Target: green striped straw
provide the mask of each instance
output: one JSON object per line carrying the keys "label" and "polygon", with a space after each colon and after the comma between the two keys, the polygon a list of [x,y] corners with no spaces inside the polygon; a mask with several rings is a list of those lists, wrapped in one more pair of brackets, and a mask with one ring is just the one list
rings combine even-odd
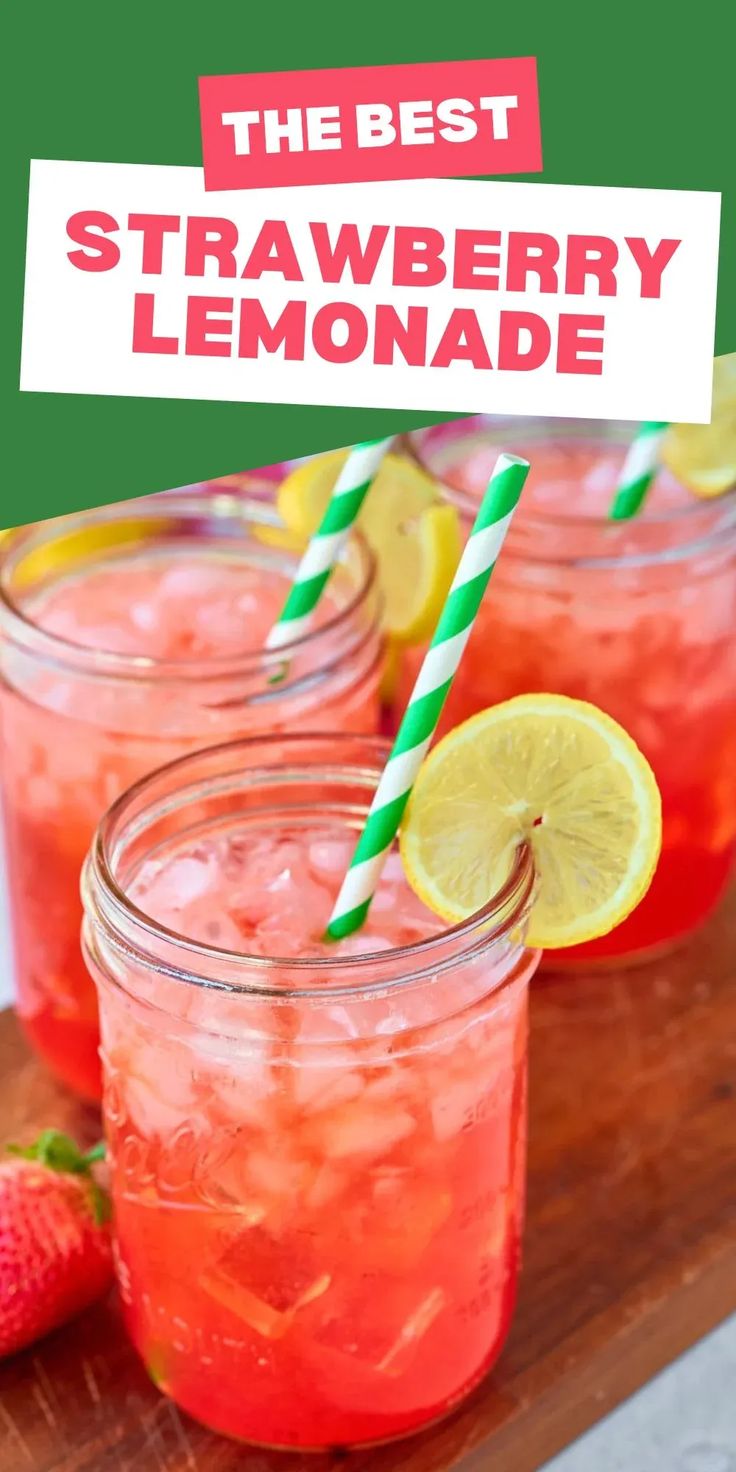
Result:
{"label": "green striped straw", "polygon": [[302,558],[280,615],[266,639],[266,650],[276,650],[300,637],[308,628],[312,615],[346,542],[365,497],[393,440],[389,437],[360,443],[352,449],[338,477],[321,523],[313,535]]}
{"label": "green striped straw", "polygon": [[647,422],[642,424],[628,451],[614,498],[609,511],[609,519],[615,521],[627,520],[636,515],[640,509],[659,468],[660,449],[665,433],[669,426],[666,422]]}
{"label": "green striped straw", "polygon": [[367,915],[383,866],[399,827],[415,778],[431,741],[529,470],[529,462],[512,455],[502,453],[497,461],[402,720],[386,766],[380,778],[367,818],[327,927],[327,938],[340,939],[360,928]]}

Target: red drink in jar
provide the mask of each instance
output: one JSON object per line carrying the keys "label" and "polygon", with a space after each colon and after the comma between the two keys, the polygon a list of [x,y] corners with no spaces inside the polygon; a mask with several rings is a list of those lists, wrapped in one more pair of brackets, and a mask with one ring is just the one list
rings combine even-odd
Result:
{"label": "red drink in jar", "polygon": [[530,858],[521,853],[502,893],[473,919],[449,932],[409,891],[397,853],[390,857],[365,928],[342,943],[324,942],[323,931],[386,754],[379,741],[339,736],[238,743],[186,759],[150,777],[122,799],[105,819],[85,872],[86,952],[100,995],[106,1121],[115,1201],[119,1280],[129,1331],[153,1378],[181,1407],[218,1431],[256,1443],[297,1448],[345,1447],[401,1436],[442,1416],[477,1382],[497,1356],[508,1329],[516,1290],[525,1170],[527,988],[537,959],[519,940],[534,883]]}
{"label": "red drink in jar", "polygon": [[[487,601],[483,604],[446,708],[441,729],[448,729],[478,710],[522,692],[549,690],[593,702],[614,717],[633,735],[655,770],[663,801],[663,851],[651,889],[634,914],[610,935],[554,959],[581,962],[646,955],[678,941],[700,924],[716,904],[732,871],[736,833],[736,496],[699,502],[665,471],[660,473],[639,516],[629,522],[611,523],[606,517],[633,429],[562,421],[540,423],[476,418],[419,432],[409,448],[436,477],[469,522],[500,448],[528,457],[532,469]],[[400,702],[406,698],[421,655],[411,651],[406,660]]]}
{"label": "red drink in jar", "polygon": [[264,638],[279,613],[297,560],[268,504],[231,497],[166,496],[41,524],[7,539],[0,567],[0,726],[2,738],[2,801],[19,1015],[33,1043],[61,1079],[90,1099],[100,1095],[96,997],[79,952],[79,871],[96,822],[115,796],[161,762],[233,735],[293,729],[377,730],[381,649],[372,557],[358,539],[351,543],[320,607],[314,631],[276,655],[263,655]]}

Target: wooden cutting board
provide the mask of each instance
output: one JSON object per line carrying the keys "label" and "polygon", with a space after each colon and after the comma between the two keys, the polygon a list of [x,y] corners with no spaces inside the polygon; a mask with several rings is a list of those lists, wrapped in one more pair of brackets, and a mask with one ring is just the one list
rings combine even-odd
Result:
{"label": "wooden cutting board", "polygon": [[[736,1307],[736,894],[703,935],[675,956],[625,972],[539,976],[533,985],[531,1123],[528,1226],[520,1299],[510,1341],[492,1377],[441,1427],[403,1443],[339,1459],[329,1456],[270,1454],[217,1439],[181,1414],[151,1386],[122,1334],[114,1298],[0,1368],[0,1472],[324,1472],[346,1462],[351,1472],[533,1471]],[[79,1107],[53,1085],[27,1052],[11,1012],[0,1014],[0,1133],[18,1140],[52,1124],[68,1127],[90,1142],[99,1130],[93,1112]]]}

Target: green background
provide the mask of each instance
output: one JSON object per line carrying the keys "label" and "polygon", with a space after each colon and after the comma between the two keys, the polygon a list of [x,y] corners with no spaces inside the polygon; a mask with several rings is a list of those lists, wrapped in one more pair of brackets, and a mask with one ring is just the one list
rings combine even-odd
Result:
{"label": "green background", "polygon": [[564,5],[526,1],[518,6],[458,3],[440,10],[394,0],[303,5],[224,0],[201,6],[129,0],[122,6],[69,8],[45,2],[15,8],[3,24],[10,33],[3,83],[5,293],[1,329],[5,453],[0,488],[0,526],[210,477],[442,418],[410,412],[31,394],[18,391],[28,169],[30,157],[200,165],[198,74],[534,54],[538,59],[544,160],[546,182],[711,189],[724,193],[716,352],[736,348],[735,201],[733,53],[726,24],[732,6],[711,1],[681,15],[644,1],[605,6],[573,0]]}

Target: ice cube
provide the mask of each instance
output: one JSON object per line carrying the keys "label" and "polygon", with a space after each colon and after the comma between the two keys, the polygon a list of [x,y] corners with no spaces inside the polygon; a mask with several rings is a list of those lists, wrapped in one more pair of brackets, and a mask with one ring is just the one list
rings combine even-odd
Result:
{"label": "ice cube", "polygon": [[307,1211],[319,1210],[326,1205],[336,1200],[351,1183],[351,1175],[337,1170],[332,1166],[324,1163],[319,1169],[314,1181],[305,1194],[304,1203]]}
{"label": "ice cube", "polygon": [[355,957],[395,949],[388,939],[379,935],[374,935],[361,931],[356,935],[350,936],[339,942],[339,956],[344,957]]}
{"label": "ice cube", "polygon": [[169,599],[178,598],[190,600],[194,603],[203,598],[218,593],[218,570],[212,565],[203,565],[194,561],[183,561],[174,564],[165,571],[158,586],[159,597],[164,605]]}
{"label": "ice cube", "polygon": [[[345,1007],[338,1004],[308,1006],[304,1011],[299,1023],[296,1036],[299,1043],[304,1044],[340,1041],[347,1039],[354,1039],[360,1036],[359,1015],[354,1004]],[[331,1049],[329,1055],[324,1055],[323,1061],[334,1060],[346,1065],[354,1056],[345,1050],[334,1052]]]}
{"label": "ice cube", "polygon": [[211,853],[204,851],[200,856],[182,855],[164,862],[150,861],[143,865],[131,890],[132,895],[143,908],[164,924],[173,915],[177,915],[194,901],[202,897],[217,880],[217,866]]}
{"label": "ice cube", "polygon": [[[301,1063],[291,1070],[293,1098],[297,1108],[305,1113],[315,1113],[355,1099],[362,1092],[362,1081],[360,1075],[350,1068],[337,1066],[336,1060],[329,1058],[326,1050],[325,1061],[321,1066],[318,1060]],[[353,1060],[347,1050],[342,1050],[347,1054],[346,1063]]]}
{"label": "ice cube", "polygon": [[275,1200],[292,1200],[298,1196],[305,1181],[313,1175],[313,1169],[308,1161],[280,1150],[274,1148],[265,1151],[251,1150],[248,1155],[247,1166],[248,1174],[257,1194]]}
{"label": "ice cube", "polygon": [[242,953],[243,949],[243,932],[233,920],[227,915],[219,914],[203,922],[201,929],[203,939],[208,944],[219,949]]}
{"label": "ice cube", "polygon": [[611,493],[615,485],[614,472],[610,458],[594,461],[588,470],[583,474],[581,482],[581,492],[590,493],[595,497],[603,497]]}
{"label": "ice cube", "polygon": [[332,1159],[345,1159],[356,1156],[366,1160],[375,1159],[390,1153],[395,1146],[416,1130],[416,1120],[403,1109],[375,1111],[361,1102],[346,1105],[320,1120],[319,1139],[325,1155]]}
{"label": "ice cube", "polygon": [[444,1290],[436,1286],[422,1300],[404,1324],[397,1338],[377,1366],[380,1371],[393,1377],[404,1373],[419,1341],[423,1338],[444,1308],[447,1300]]}
{"label": "ice cube", "polygon": [[245,1322],[247,1326],[262,1337],[271,1340],[277,1340],[283,1337],[291,1326],[291,1314],[277,1309],[244,1285],[233,1279],[223,1271],[205,1273],[200,1277],[199,1287],[230,1313]]}
{"label": "ice cube", "polygon": [[138,602],[131,605],[130,610],[130,616],[133,623],[137,628],[145,632],[151,631],[155,628],[158,621],[157,616],[157,612],[151,603],[142,602]]}
{"label": "ice cube", "polygon": [[375,1104],[388,1099],[394,1099],[401,1094],[405,1098],[411,1091],[411,1083],[415,1070],[411,1068],[405,1069],[398,1067],[387,1067],[371,1071],[365,1090],[365,1097],[366,1103]]}
{"label": "ice cube", "polygon": [[[163,1066],[163,1050],[153,1050],[144,1054],[137,1053],[134,1062],[135,1072],[130,1071],[130,1060],[127,1065],[124,1087],[125,1101],[128,1114],[140,1133],[149,1138],[154,1137],[162,1138],[169,1135],[184,1122],[196,1106],[197,1090],[196,1085],[190,1073]],[[151,1062],[146,1070],[147,1056]]]}
{"label": "ice cube", "polygon": [[287,1332],[300,1310],[327,1293],[331,1285],[331,1275],[317,1266],[311,1246],[292,1236],[287,1244],[263,1226],[255,1226],[234,1236],[220,1259],[200,1280],[201,1285],[212,1297],[264,1338],[279,1339]]}
{"label": "ice cube", "polygon": [[26,800],[29,810],[35,813],[52,812],[62,804],[63,796],[58,786],[48,776],[42,775],[28,777],[25,788]]}
{"label": "ice cube", "polygon": [[310,843],[308,853],[310,866],[320,875],[329,875],[340,876],[347,870],[355,844],[349,839],[334,838],[317,840]]}
{"label": "ice cube", "polygon": [[235,606],[239,613],[246,616],[257,613],[259,606],[259,599],[255,592],[250,591],[246,591],[237,598]]}
{"label": "ice cube", "polygon": [[202,1057],[202,1068],[210,1068],[209,1079],[223,1119],[237,1126],[247,1124],[267,1128],[269,1115],[273,1107],[277,1090],[276,1076],[267,1053],[247,1038],[240,1039],[200,1033],[197,1038],[197,1051]]}

